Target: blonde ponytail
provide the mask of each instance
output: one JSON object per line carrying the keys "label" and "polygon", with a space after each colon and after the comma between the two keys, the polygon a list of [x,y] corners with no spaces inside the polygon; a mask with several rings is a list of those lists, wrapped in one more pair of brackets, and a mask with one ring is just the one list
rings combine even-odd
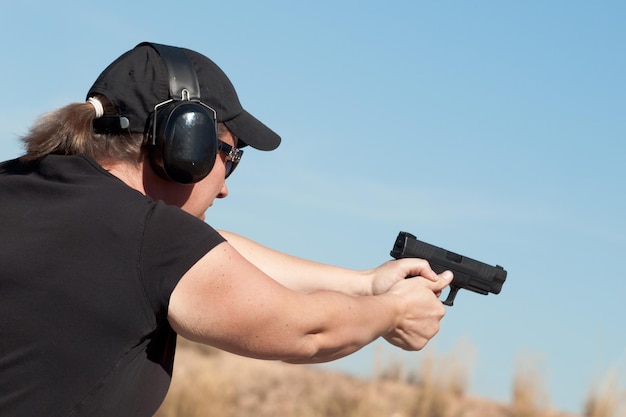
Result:
{"label": "blonde ponytail", "polygon": [[115,114],[115,110],[108,100],[102,96],[96,96],[97,104],[93,100],[83,103],[73,103],[40,117],[22,139],[27,153],[21,159],[28,160],[37,160],[49,154],[64,154],[69,155],[84,154],[98,160],[119,160],[136,163],[141,160],[141,147],[144,135],[127,133],[115,134],[103,134],[95,133],[93,129],[93,120],[104,114]]}

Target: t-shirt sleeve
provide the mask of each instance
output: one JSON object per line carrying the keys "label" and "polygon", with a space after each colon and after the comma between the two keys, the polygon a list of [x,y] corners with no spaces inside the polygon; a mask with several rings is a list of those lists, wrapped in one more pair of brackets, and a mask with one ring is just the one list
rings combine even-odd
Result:
{"label": "t-shirt sleeve", "polygon": [[207,224],[178,208],[160,202],[155,204],[153,209],[147,217],[144,232],[142,249],[140,257],[140,270],[146,295],[159,320],[166,319],[170,296],[175,287],[184,274],[199,260],[212,249],[226,240],[217,231]]}

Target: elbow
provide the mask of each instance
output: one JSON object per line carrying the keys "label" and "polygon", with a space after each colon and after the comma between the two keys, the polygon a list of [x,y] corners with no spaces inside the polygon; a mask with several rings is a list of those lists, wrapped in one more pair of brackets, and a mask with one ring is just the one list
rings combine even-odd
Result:
{"label": "elbow", "polygon": [[323,332],[307,334],[297,344],[291,355],[280,360],[284,362],[292,364],[312,364],[328,362],[344,357],[358,350],[362,345],[347,342],[345,343],[338,342],[336,338],[334,338]]}

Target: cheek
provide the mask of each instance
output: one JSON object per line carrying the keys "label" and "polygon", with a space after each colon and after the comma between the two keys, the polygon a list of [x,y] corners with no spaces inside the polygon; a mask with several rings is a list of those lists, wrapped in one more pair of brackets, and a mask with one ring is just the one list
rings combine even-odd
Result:
{"label": "cheek", "polygon": [[210,175],[215,173],[213,172],[215,171],[220,174],[223,179],[225,172],[226,156],[222,153],[224,152],[218,152],[214,166],[212,171]]}
{"label": "cheek", "polygon": [[196,185],[197,191],[198,193],[197,197],[202,200],[211,203],[216,196],[220,193],[224,185],[224,167],[218,162],[209,175]]}

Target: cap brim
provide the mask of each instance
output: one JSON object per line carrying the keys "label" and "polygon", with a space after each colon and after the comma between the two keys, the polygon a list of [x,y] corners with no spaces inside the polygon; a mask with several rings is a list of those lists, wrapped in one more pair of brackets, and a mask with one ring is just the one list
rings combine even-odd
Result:
{"label": "cap brim", "polygon": [[248,145],[258,150],[269,151],[276,149],[281,144],[281,137],[268,127],[246,111],[242,112],[232,119],[223,122],[230,131],[232,131],[239,140],[238,147],[242,147]]}

